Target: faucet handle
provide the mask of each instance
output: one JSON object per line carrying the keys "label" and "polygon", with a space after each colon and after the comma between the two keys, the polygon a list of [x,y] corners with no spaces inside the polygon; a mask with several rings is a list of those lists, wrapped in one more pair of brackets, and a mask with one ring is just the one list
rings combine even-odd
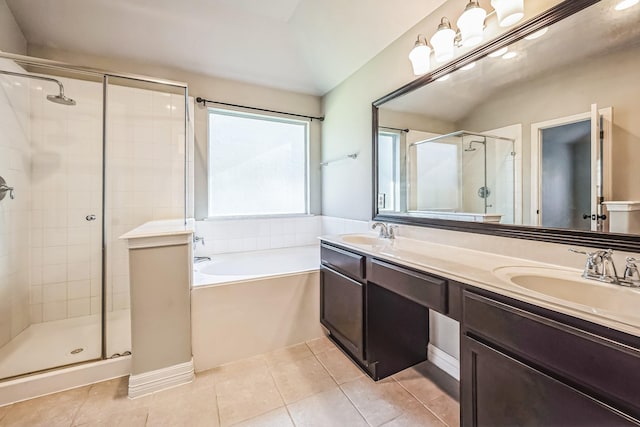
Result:
{"label": "faucet handle", "polygon": [[390,239],[396,239],[394,238],[398,235],[397,234],[399,227],[398,225],[388,225],[388,235]]}
{"label": "faucet handle", "polygon": [[193,238],[193,243],[197,243],[200,242],[203,246],[205,245],[205,241],[203,237],[197,236],[194,233]]}
{"label": "faucet handle", "polygon": [[638,265],[636,264],[639,260],[633,257],[626,257],[626,265],[623,277],[623,280],[626,281],[635,287],[640,287],[640,273]]}

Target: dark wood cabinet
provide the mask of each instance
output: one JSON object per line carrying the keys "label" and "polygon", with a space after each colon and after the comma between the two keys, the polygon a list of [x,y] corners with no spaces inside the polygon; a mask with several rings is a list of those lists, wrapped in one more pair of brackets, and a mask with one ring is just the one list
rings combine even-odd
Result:
{"label": "dark wood cabinet", "polygon": [[461,348],[461,386],[462,418],[464,426],[529,425],[553,426],[582,425],[604,426],[627,425],[639,425],[640,407],[640,351],[559,321],[550,316],[543,316],[536,307],[520,303],[516,305],[464,290],[463,301]]}
{"label": "dark wood cabinet", "polygon": [[434,310],[460,322],[461,331],[460,390],[462,426],[640,426],[640,338],[575,317],[472,286],[423,272],[381,259],[323,243],[321,278],[321,321],[330,331],[333,339],[373,378],[378,380],[427,359],[427,347],[429,340],[429,310]]}
{"label": "dark wood cabinet", "polygon": [[364,350],[364,285],[338,272],[323,266],[321,272],[320,288],[321,292],[321,322],[330,332],[333,337],[350,353],[358,359],[361,363],[365,361]]}
{"label": "dark wood cabinet", "polygon": [[631,418],[584,393],[528,365],[508,356],[493,348],[483,344],[468,336],[462,336],[461,390],[462,394],[461,417],[463,427],[529,426],[533,427],[570,426],[589,426],[598,427],[629,426],[638,425]]}

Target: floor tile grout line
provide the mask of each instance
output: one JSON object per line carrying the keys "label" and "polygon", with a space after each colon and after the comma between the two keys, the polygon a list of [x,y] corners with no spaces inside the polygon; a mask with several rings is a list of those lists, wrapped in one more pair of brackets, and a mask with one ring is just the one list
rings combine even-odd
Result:
{"label": "floor tile grout line", "polygon": [[[441,422],[446,426],[450,426],[448,424],[425,403],[408,389],[398,380],[394,377],[392,378],[415,399],[419,403],[426,409],[431,413]],[[437,398],[430,400],[432,401],[437,399]],[[443,394],[445,394],[444,391]]]}
{"label": "floor tile grout line", "polygon": [[347,399],[354,408],[362,418],[363,420],[364,418],[365,423],[371,427],[375,427],[370,423],[364,415],[358,408],[353,401],[347,394],[343,389],[341,385],[338,385],[338,387],[342,393]]}

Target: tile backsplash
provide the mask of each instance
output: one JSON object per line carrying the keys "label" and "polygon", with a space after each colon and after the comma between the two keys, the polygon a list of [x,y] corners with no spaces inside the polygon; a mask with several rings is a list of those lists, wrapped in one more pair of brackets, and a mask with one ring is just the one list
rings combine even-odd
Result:
{"label": "tile backsplash", "polygon": [[297,246],[302,246],[318,244],[318,236],[325,234],[339,234],[357,232],[365,232],[369,230],[369,222],[330,217],[311,215],[307,216],[285,218],[239,219],[202,220],[196,222],[196,235],[204,238],[204,245],[199,243],[194,246],[196,256],[210,256],[215,254],[263,250]]}

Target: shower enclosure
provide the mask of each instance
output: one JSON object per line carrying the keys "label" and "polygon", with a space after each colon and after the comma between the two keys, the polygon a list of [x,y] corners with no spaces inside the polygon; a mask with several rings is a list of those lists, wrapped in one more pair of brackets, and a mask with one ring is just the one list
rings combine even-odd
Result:
{"label": "shower enclosure", "polygon": [[418,215],[467,220],[472,216],[479,218],[473,220],[493,221],[510,224],[514,224],[515,208],[515,152],[513,139],[465,131],[459,131],[450,134],[437,136],[414,142],[408,145],[407,154],[407,195],[408,212]]}
{"label": "shower enclosure", "polygon": [[0,53],[0,175],[5,182],[7,197],[0,199],[0,381],[77,363],[128,355],[131,351],[127,247],[118,237],[132,228],[150,220],[184,218],[191,213],[187,199],[191,167],[189,101],[186,84],[137,76],[105,72],[24,56]]}

